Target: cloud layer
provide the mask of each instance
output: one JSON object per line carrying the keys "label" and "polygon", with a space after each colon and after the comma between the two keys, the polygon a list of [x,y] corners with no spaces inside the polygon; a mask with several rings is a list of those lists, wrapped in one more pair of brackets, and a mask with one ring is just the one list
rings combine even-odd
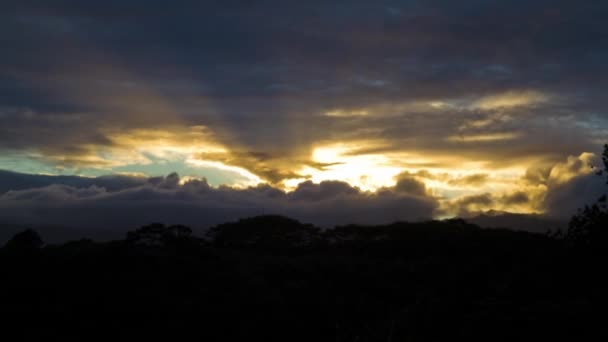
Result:
{"label": "cloud layer", "polygon": [[[430,197],[441,204],[433,212],[447,215],[489,210],[557,213],[567,203],[579,203],[581,185],[588,176],[581,169],[572,174],[558,168],[567,159],[598,152],[608,133],[605,90],[607,85],[608,29],[604,24],[608,5],[599,1],[576,2],[563,0],[493,1],[308,1],[214,2],[184,1],[170,5],[152,1],[109,1],[90,3],[67,1],[7,1],[0,16],[0,37],[5,51],[0,57],[0,164],[6,169],[34,173],[97,175],[116,173],[165,175],[174,170],[185,176],[206,176],[211,185],[227,184],[246,188],[261,182],[292,193],[287,203],[299,203],[293,196],[323,196],[324,191],[337,191],[340,180],[360,189],[357,194],[341,194],[353,209],[362,197],[378,205],[402,196]],[[83,203],[118,196],[109,184],[91,184],[76,179],[41,196],[58,196],[66,201],[77,195]],[[146,181],[122,180],[142,190],[154,198],[159,194]],[[313,184],[329,184],[313,191],[300,183]],[[385,219],[395,215],[388,208]],[[304,216],[305,207],[294,211]],[[410,175],[395,186],[395,180]]]}
{"label": "cloud layer", "polygon": [[[604,180],[596,175],[590,166],[596,156],[583,154],[544,170],[531,170],[519,180],[521,189],[503,193],[482,192],[471,195],[467,194],[451,199],[437,196],[425,184],[425,180],[449,177],[443,174],[436,175],[426,172],[399,174],[392,186],[380,188],[376,191],[365,191],[341,181],[303,182],[290,192],[265,184],[250,187],[210,186],[205,179],[180,178],[175,172],[165,177],[107,176],[92,178],[72,176],[50,176],[21,174],[12,172],[0,172],[0,223],[12,223],[71,227],[79,229],[77,237],[88,233],[119,232],[152,222],[187,224],[199,229],[239,218],[267,214],[284,215],[325,227],[352,223],[377,224],[402,220],[414,221],[454,215],[470,217],[490,212],[496,216],[496,210],[507,212],[528,212],[530,208],[545,213],[545,217],[564,223],[579,208],[592,202],[608,190]],[[487,178],[477,175],[453,179],[446,179],[447,183],[479,183]]]}
{"label": "cloud layer", "polygon": [[[104,177],[89,179],[74,177],[65,178],[37,176],[26,177],[39,187],[7,191],[0,195],[0,221],[36,224],[48,224],[87,228],[131,228],[151,222],[181,223],[199,227],[206,227],[238,218],[264,214],[281,214],[326,227],[354,222],[372,224],[383,223],[399,220],[419,220],[431,218],[438,205],[436,199],[412,189],[388,188],[376,193],[364,192],[343,182],[331,181],[315,184],[311,182],[302,183],[293,191],[287,193],[279,189],[266,185],[246,188],[212,187],[203,179],[181,181],[177,174],[171,174],[165,177],[146,178],[120,177]],[[22,177],[26,176],[7,173],[2,177]]]}

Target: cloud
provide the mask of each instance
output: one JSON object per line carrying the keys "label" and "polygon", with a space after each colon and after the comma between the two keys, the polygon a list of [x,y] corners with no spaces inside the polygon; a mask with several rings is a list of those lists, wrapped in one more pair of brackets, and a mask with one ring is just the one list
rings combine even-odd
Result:
{"label": "cloud", "polygon": [[529,194],[523,191],[517,190],[516,191],[504,193],[486,193],[462,196],[454,199],[445,201],[442,208],[444,212],[463,217],[472,217],[489,212],[522,213],[538,213],[535,209],[536,205],[535,200],[535,194]]}
{"label": "cloud", "polygon": [[550,171],[547,178],[547,184],[550,186],[556,186],[567,182],[574,178],[592,173],[597,165],[598,160],[596,155],[592,153],[583,153],[578,156],[569,156],[566,162],[556,164]]}
{"label": "cloud", "polygon": [[[590,153],[583,153],[577,156],[570,156],[563,161],[554,164],[548,167],[537,167],[529,168],[512,186],[510,190],[499,192],[488,192],[465,195],[443,201],[440,212],[467,217],[490,211],[498,211],[516,213],[527,213],[544,214],[546,217],[562,221],[566,220],[576,213],[578,209],[593,203],[602,195],[608,193],[608,188],[603,177],[599,177],[596,172],[599,161],[597,155]],[[441,178],[431,174],[424,173],[420,175],[435,179]],[[451,182],[448,177],[447,183]]]}
{"label": "cloud", "polygon": [[[495,187],[495,175],[476,173],[468,175],[453,175],[446,173],[433,173],[423,169],[415,173],[403,172],[395,177],[393,185],[382,187],[374,191],[366,191],[342,181],[303,181],[289,192],[265,183],[250,187],[212,186],[203,178],[180,177],[175,173],[162,177],[149,177],[120,175],[95,177],[29,175],[10,172],[0,172],[0,222],[43,225],[55,225],[79,228],[84,233],[96,230],[122,231],[151,222],[181,223],[201,228],[237,218],[265,214],[280,214],[327,227],[349,223],[374,224],[400,220],[415,220],[456,215],[463,217],[472,217],[486,213],[536,213],[561,222],[568,219],[578,208],[591,203],[608,190],[604,179],[595,175],[591,166],[598,161],[594,154],[584,153],[578,156],[573,156],[548,168],[530,169],[523,173],[518,182],[504,191],[483,192],[486,186]],[[449,198],[436,195],[438,183],[456,189],[476,189],[473,193]]]}
{"label": "cloud", "polygon": [[87,179],[78,184],[75,177],[69,178],[72,185],[60,184],[47,184],[51,179],[41,176],[40,187],[20,190],[10,190],[0,195],[0,219],[5,222],[12,222],[80,227],[85,231],[90,228],[127,229],[151,222],[181,223],[199,227],[204,227],[241,217],[272,213],[286,215],[308,222],[326,226],[356,222],[369,224],[388,222],[395,220],[417,220],[431,218],[438,204],[435,199],[423,193],[402,192],[399,188],[386,188],[377,193],[364,192],[343,182],[323,182],[316,184],[309,181],[301,184],[291,193],[266,185],[244,188],[235,188],[226,186],[212,187],[203,179],[195,179],[182,182],[176,173],[167,176],[141,179],[128,183],[124,177],[104,177],[100,179]]}
{"label": "cloud", "polygon": [[598,176],[595,172],[600,162],[596,154],[584,153],[578,156],[571,156],[565,161],[554,166],[547,174],[545,182],[548,188],[543,203],[543,208],[546,212],[548,216],[559,218],[567,218],[573,215],[579,209],[592,204],[603,195],[608,194],[608,187],[604,177]]}
{"label": "cloud", "polygon": [[311,180],[306,182],[300,183],[296,189],[290,194],[290,198],[297,201],[299,200],[303,201],[312,200],[320,200],[334,198],[337,196],[348,196],[360,194],[360,190],[357,188],[351,187],[348,183],[339,181],[324,181],[318,184],[314,184]]}
{"label": "cloud", "polygon": [[426,185],[422,182],[413,177],[411,177],[407,174],[401,174],[396,177],[397,181],[394,187],[394,190],[399,193],[403,193],[418,196],[428,196]]}
{"label": "cloud", "polygon": [[459,186],[457,185],[474,186],[479,186],[484,185],[487,181],[488,183],[489,174],[477,173],[457,178],[448,180],[448,184]]}
{"label": "cloud", "polygon": [[246,176],[259,182],[263,180],[272,184],[277,183],[285,179],[294,178],[299,178],[302,176],[293,171],[295,162],[288,166],[284,165],[286,161],[264,152],[248,151],[243,152],[235,151],[223,151],[219,153],[213,153],[205,152],[197,153],[191,157],[190,162],[194,164],[217,162],[227,165],[237,166],[252,173]]}
{"label": "cloud", "polygon": [[[151,175],[167,174],[174,169],[187,176],[208,175],[209,183],[248,186],[261,182],[293,190],[302,182],[344,181],[363,190],[377,190],[395,185],[393,177],[406,171],[415,174],[424,170],[434,175],[433,179],[417,175],[399,185],[405,195],[423,193],[417,181],[425,182],[425,191],[446,200],[491,192],[493,204],[523,210],[524,195],[501,199],[519,191],[528,194],[529,210],[545,210],[540,197],[549,189],[569,182],[579,172],[552,168],[569,156],[597,150],[607,131],[606,97],[608,48],[602,42],[608,30],[602,22],[608,13],[608,5],[599,1],[582,5],[569,1],[525,1],[460,3],[445,1],[385,3],[354,0],[345,5],[337,2],[206,3],[186,1],[177,6],[112,0],[97,4],[59,2],[9,2],[0,14],[0,39],[6,49],[0,57],[0,163],[23,172],[42,172],[93,176],[115,172],[139,172]],[[520,179],[527,169],[536,184]],[[354,147],[332,155],[336,146]]]}
{"label": "cloud", "polygon": [[575,177],[568,182],[557,185],[549,189],[544,200],[544,207],[548,216],[558,218],[569,218],[585,205],[592,205],[603,195],[608,193],[608,188],[604,179],[593,174],[586,174]]}
{"label": "cloud", "polygon": [[488,142],[508,140],[512,140],[518,137],[518,133],[508,132],[503,133],[483,134],[470,135],[450,136],[446,139],[451,142],[473,143],[484,142]]}
{"label": "cloud", "polygon": [[[232,150],[250,150],[293,157],[298,146],[310,146],[316,142],[371,128],[387,131],[394,127],[419,136],[436,133],[426,126],[432,122],[443,137],[458,134],[450,130],[473,116],[492,116],[496,110],[533,110],[539,121],[574,113],[572,107],[581,95],[585,103],[601,110],[603,102],[596,91],[607,77],[602,57],[606,49],[592,40],[606,30],[591,19],[602,19],[608,6],[598,3],[582,8],[564,0],[550,6],[561,10],[548,11],[541,1],[513,2],[507,5],[477,3],[466,8],[443,2],[390,5],[398,16],[386,14],[387,5],[353,1],[347,6],[332,3],[312,2],[296,6],[248,4],[207,4],[204,12],[197,2],[187,1],[177,8],[147,4],[144,10],[112,0],[103,5],[45,4],[11,6],[16,9],[3,11],[3,38],[10,53],[3,54],[2,104],[19,115],[4,116],[2,136],[17,149],[40,149],[46,146],[80,146],[106,140],[105,128],[157,128],[172,125],[205,124]],[[374,119],[385,115],[396,116],[391,126]],[[391,136],[392,147],[404,150],[408,145]],[[49,51],[42,67],[38,57],[41,51]],[[265,19],[269,12],[279,19],[270,23]],[[52,53],[59,46],[65,49],[60,57]],[[317,13],[311,23],[310,11]],[[137,23],[132,20],[136,11]]]}
{"label": "cloud", "polygon": [[514,92],[512,91],[501,94],[486,96],[474,102],[472,106],[474,108],[485,110],[508,109],[514,107],[520,107],[524,106],[529,107],[548,101],[547,96],[537,91],[520,91]]}
{"label": "cloud", "polygon": [[517,191],[515,192],[507,195],[503,197],[503,202],[507,205],[524,205],[529,203],[530,199],[529,195],[522,191]]}

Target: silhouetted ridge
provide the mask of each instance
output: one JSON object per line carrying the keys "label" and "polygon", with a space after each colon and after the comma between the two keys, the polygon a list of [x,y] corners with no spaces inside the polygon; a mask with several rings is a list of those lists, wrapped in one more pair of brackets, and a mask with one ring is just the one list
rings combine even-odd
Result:
{"label": "silhouetted ridge", "polygon": [[16,234],[13,238],[6,243],[5,248],[10,251],[27,252],[35,251],[41,248],[44,243],[42,239],[38,233],[34,230],[30,229],[25,230]]}

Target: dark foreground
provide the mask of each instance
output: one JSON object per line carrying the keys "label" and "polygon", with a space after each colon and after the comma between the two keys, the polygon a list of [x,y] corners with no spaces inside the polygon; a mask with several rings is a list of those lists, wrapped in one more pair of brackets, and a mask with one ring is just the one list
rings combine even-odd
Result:
{"label": "dark foreground", "polygon": [[201,341],[215,340],[334,341],[437,341],[464,340],[503,341],[600,340],[606,336],[606,259],[603,249],[583,247],[549,236],[503,230],[485,230],[459,220],[373,227],[344,227],[324,233],[314,228],[282,217],[260,217],[217,227],[208,240],[192,237],[187,227],[152,225],[131,233],[124,241],[97,243],[85,240],[41,248],[34,234],[21,234],[0,251],[0,310],[11,317],[3,319],[3,335],[15,330],[19,335],[9,340],[121,340],[129,338],[135,341],[154,339]]}

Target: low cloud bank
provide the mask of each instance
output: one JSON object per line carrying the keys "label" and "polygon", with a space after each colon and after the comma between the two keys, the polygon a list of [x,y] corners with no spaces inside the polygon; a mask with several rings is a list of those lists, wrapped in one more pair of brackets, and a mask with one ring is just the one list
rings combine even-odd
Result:
{"label": "low cloud bank", "polygon": [[85,228],[128,229],[151,222],[181,223],[197,227],[204,227],[243,217],[265,214],[277,214],[290,216],[299,220],[327,227],[350,223],[376,224],[399,220],[419,220],[431,218],[438,205],[437,200],[421,191],[418,187],[404,187],[401,180],[396,187],[385,188],[375,193],[365,192],[344,182],[328,181],[317,184],[305,182],[289,193],[267,185],[245,188],[237,188],[222,186],[216,188],[209,185],[205,179],[198,179],[182,181],[178,175],[174,173],[164,177],[143,178],[123,176],[91,178],[69,177],[62,178],[28,175],[29,182],[37,187],[6,191],[0,195],[0,221],[30,224],[60,225]]}

